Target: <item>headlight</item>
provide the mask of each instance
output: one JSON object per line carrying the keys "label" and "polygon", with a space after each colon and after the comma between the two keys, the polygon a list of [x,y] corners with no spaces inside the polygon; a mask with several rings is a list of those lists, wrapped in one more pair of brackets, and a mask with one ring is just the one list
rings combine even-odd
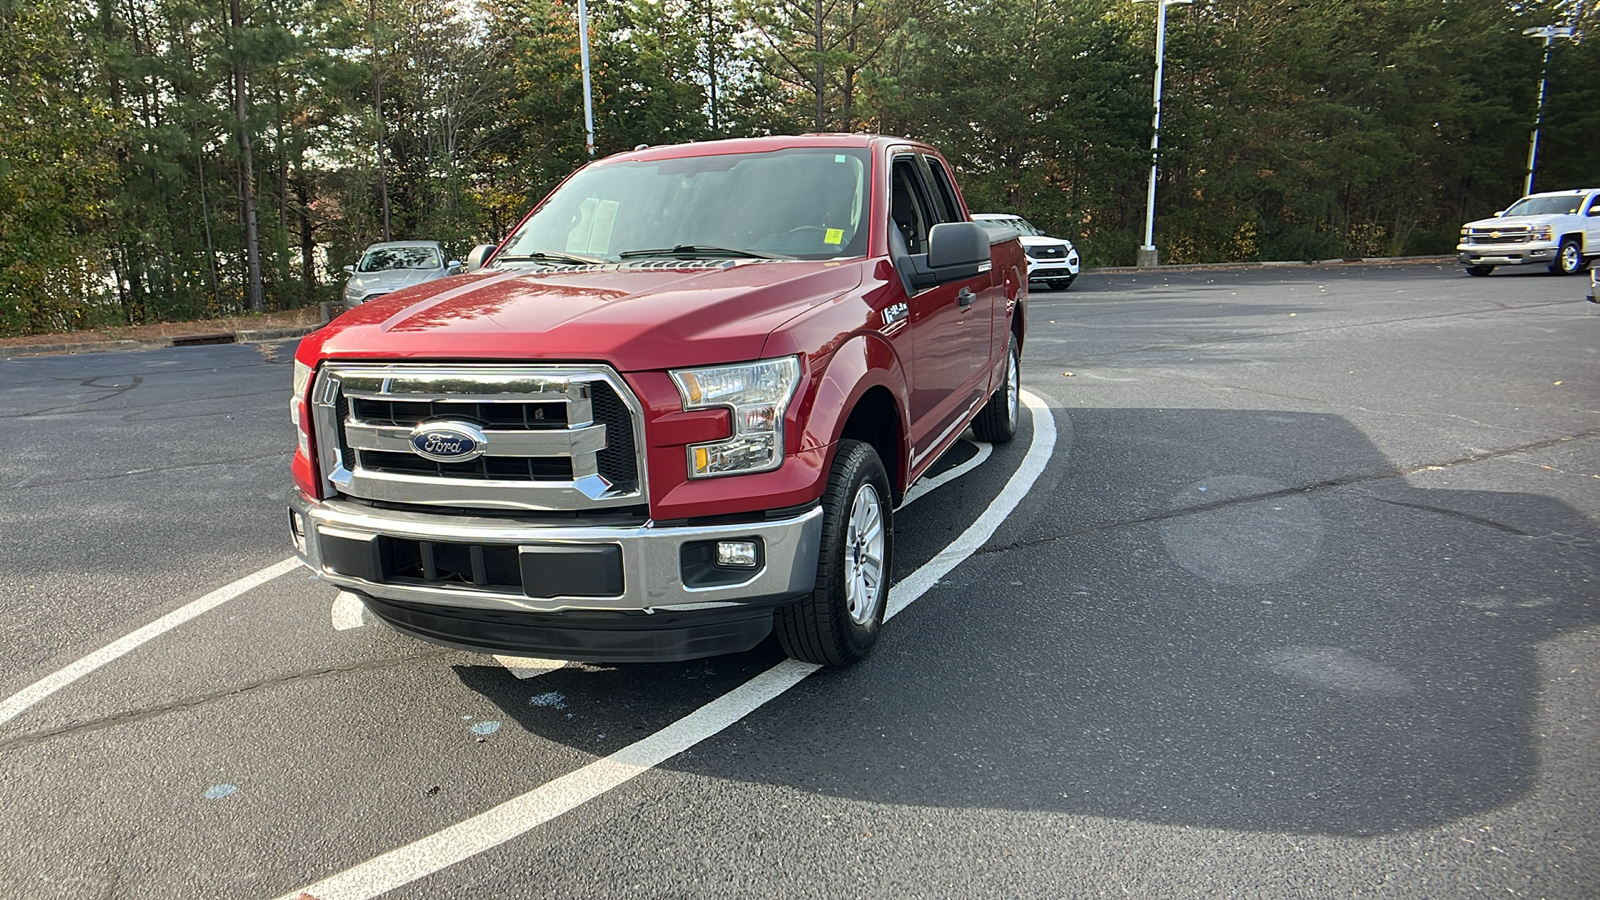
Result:
{"label": "headlight", "polygon": [[310,440],[306,429],[308,425],[303,414],[307,391],[314,369],[295,359],[293,371],[293,393],[289,404],[292,422],[297,433],[299,449],[304,456],[310,457]]}
{"label": "headlight", "polygon": [[1468,235],[1470,230],[1469,227],[1464,225],[1460,229],[1460,235],[1464,236]]}
{"label": "headlight", "polygon": [[1529,230],[1531,238],[1535,240],[1548,241],[1553,239],[1554,233],[1553,225],[1544,225],[1542,226],[1535,226]]}
{"label": "headlight", "polygon": [[786,409],[796,390],[800,369],[797,356],[745,364],[678,370],[669,373],[679,389],[684,410],[725,407],[731,409],[733,434],[728,440],[690,445],[687,449],[689,475],[695,478],[769,471],[781,465],[783,453],[783,420]]}

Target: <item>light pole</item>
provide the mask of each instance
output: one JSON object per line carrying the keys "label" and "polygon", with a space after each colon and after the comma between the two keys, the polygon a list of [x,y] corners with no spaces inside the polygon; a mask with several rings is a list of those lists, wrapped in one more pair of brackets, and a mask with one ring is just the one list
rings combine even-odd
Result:
{"label": "light pole", "polygon": [[1153,267],[1158,265],[1158,253],[1153,241],[1153,235],[1160,127],[1161,104],[1167,7],[1173,5],[1189,5],[1193,0],[1133,0],[1142,3],[1155,3],[1158,9],[1153,96],[1154,113],[1151,143],[1151,165],[1148,185],[1144,243],[1137,251],[1136,264],[1141,267]]}
{"label": "light pole", "polygon": [[586,0],[578,0],[578,11],[580,38],[580,49],[586,133],[586,148],[589,156],[594,157],[595,148],[589,52],[588,23]]}
{"label": "light pole", "polygon": [[1524,192],[1524,196],[1532,194],[1533,188],[1539,133],[1542,122],[1542,115],[1547,82],[1552,40],[1557,37],[1572,39],[1574,35],[1574,28],[1567,26],[1544,26],[1524,29],[1522,35],[1543,38],[1544,50],[1536,118],[1531,137]]}

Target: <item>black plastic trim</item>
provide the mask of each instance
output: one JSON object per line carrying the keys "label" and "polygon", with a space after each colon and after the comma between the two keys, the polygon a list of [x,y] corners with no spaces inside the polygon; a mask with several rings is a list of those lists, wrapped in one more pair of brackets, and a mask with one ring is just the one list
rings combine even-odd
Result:
{"label": "black plastic trim", "polygon": [[366,608],[397,631],[434,643],[475,652],[504,653],[593,662],[662,662],[686,660],[750,650],[772,632],[772,606],[792,598],[780,597],[723,609],[648,614],[603,612],[548,614],[504,612],[395,602],[365,596]]}

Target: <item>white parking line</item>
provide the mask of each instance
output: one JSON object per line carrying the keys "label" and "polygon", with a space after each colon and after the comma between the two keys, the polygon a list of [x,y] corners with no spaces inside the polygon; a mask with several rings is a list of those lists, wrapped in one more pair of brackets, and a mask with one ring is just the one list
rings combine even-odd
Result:
{"label": "white parking line", "polygon": [[4,724],[55,692],[159,636],[252,589],[294,569],[299,565],[297,559],[291,557],[217,589],[183,606],[57,671],[0,702],[0,724]]}
{"label": "white parking line", "polygon": [[516,678],[525,680],[563,668],[567,665],[566,661],[560,660],[500,655],[494,655],[494,658],[513,674]]}
{"label": "white parking line", "polygon": [[[283,895],[277,900],[369,900],[504,843],[599,796],[713,736],[805,679],[820,667],[788,659],[661,730],[606,757],[443,830],[373,858],[303,889]],[[1000,494],[954,543],[890,590],[886,619],[904,609],[992,536],[1036,480],[1051,456],[1056,434],[1053,419],[1044,401],[1025,391],[1020,396],[1032,413],[1033,435],[1029,451]]]}
{"label": "white parking line", "polygon": [[364,626],[364,604],[356,594],[342,590],[337,592],[330,611],[332,627],[337,631],[344,631]]}

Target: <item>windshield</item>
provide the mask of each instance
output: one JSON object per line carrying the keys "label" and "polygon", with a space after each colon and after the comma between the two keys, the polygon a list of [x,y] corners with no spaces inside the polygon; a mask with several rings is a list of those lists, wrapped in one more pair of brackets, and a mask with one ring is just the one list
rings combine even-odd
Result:
{"label": "windshield", "polygon": [[367,273],[403,269],[432,269],[441,267],[442,261],[438,250],[426,247],[392,247],[369,250],[362,258],[357,268],[359,272]]}
{"label": "windshield", "polygon": [[1000,217],[988,217],[980,219],[975,217],[974,221],[978,221],[982,225],[1002,227],[1014,229],[1024,236],[1044,236],[1042,232],[1026,220],[1016,216],[1004,216]]}
{"label": "windshield", "polygon": [[1043,236],[1042,232],[1025,219],[1017,218],[1012,224],[1018,231],[1027,236]]}
{"label": "windshield", "polygon": [[1562,215],[1572,215],[1577,213],[1583,199],[1582,195],[1530,197],[1518,201],[1504,212],[1503,216]]}
{"label": "windshield", "polygon": [[832,259],[866,254],[869,154],[862,149],[809,148],[652,161],[603,163],[581,170],[549,197],[508,241],[499,259],[569,257],[613,261],[625,258],[725,258],[743,256],[806,259]]}

